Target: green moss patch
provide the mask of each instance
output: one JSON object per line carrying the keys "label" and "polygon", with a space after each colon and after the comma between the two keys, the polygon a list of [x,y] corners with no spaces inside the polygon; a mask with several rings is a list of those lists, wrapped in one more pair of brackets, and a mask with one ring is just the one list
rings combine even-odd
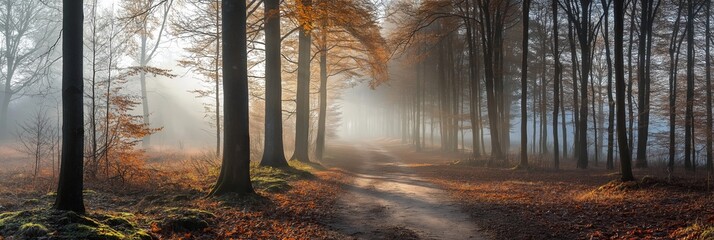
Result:
{"label": "green moss patch", "polygon": [[256,189],[262,190],[268,192],[283,192],[288,190],[292,187],[288,183],[293,180],[314,178],[313,174],[309,172],[317,169],[312,165],[320,166],[316,164],[306,163],[295,161],[289,161],[290,166],[283,168],[263,167],[256,165],[252,165],[251,170],[251,178],[253,185]]}
{"label": "green moss patch", "polygon": [[26,223],[19,227],[18,233],[17,235],[21,236],[21,237],[30,239],[35,238],[46,236],[49,234],[49,230],[43,225],[35,223]]}
{"label": "green moss patch", "polygon": [[41,238],[64,239],[153,239],[146,231],[139,229],[134,221],[134,216],[127,213],[118,213],[114,215],[101,214],[83,215],[68,211],[60,211],[45,209],[36,209],[26,211],[12,212],[0,214],[0,236],[11,237],[17,239],[34,239]]}
{"label": "green moss patch", "polygon": [[158,220],[153,223],[158,226],[161,232],[186,232],[201,231],[207,228],[214,223],[216,218],[215,215],[209,212],[197,209],[181,208],[165,208],[161,210],[164,214],[163,218]]}

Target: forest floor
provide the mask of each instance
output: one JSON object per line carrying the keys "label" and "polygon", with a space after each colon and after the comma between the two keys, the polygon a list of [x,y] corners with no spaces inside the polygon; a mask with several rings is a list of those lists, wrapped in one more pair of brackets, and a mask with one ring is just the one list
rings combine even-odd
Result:
{"label": "forest floor", "polygon": [[383,144],[389,155],[398,156],[410,171],[446,190],[452,199],[456,200],[464,212],[470,215],[470,220],[495,239],[714,239],[714,188],[704,170],[695,176],[680,169],[670,177],[663,168],[653,167],[644,170],[636,169],[637,182],[627,183],[619,182],[619,171],[607,170],[602,167],[593,167],[587,170],[576,170],[573,162],[565,162],[560,171],[538,168],[526,170],[516,170],[512,168],[489,168],[482,166],[486,162],[469,162],[462,160],[459,154],[446,155],[435,151],[414,152],[413,148],[392,142]]}
{"label": "forest floor", "polygon": [[332,222],[336,204],[343,185],[350,177],[338,170],[324,168],[318,165],[291,162],[291,168],[280,169],[252,166],[252,178],[257,194],[252,196],[227,196],[216,198],[205,197],[215,179],[215,173],[198,174],[194,168],[211,168],[202,161],[178,161],[156,162],[150,164],[152,177],[126,185],[86,182],[84,196],[88,214],[84,216],[50,210],[55,194],[49,177],[32,179],[27,170],[0,169],[0,238],[19,239],[242,239],[308,239],[343,238],[341,234],[330,229],[326,222]]}
{"label": "forest floor", "polygon": [[[635,171],[638,182],[620,183],[618,172],[598,167],[577,171],[571,161],[564,161],[560,171],[537,167],[526,170],[482,166],[484,161],[464,161],[464,154],[446,154],[433,150],[418,151],[397,141],[381,140],[370,142],[336,142],[330,145],[321,165],[291,162],[292,168],[278,169],[252,166],[251,174],[257,195],[204,198],[215,180],[217,162],[209,156],[179,160],[171,160],[184,157],[162,154],[151,159],[142,174],[132,175],[130,183],[120,184],[116,178],[102,184],[89,180],[85,186],[85,203],[89,214],[81,216],[49,210],[54,198],[54,180],[49,174],[34,180],[18,158],[0,163],[0,238],[23,239],[210,239],[242,238],[255,239],[574,239],[714,239],[714,190],[706,173],[697,171],[697,177],[680,169],[672,177],[659,167]],[[548,160],[534,158],[533,165],[546,166]]]}

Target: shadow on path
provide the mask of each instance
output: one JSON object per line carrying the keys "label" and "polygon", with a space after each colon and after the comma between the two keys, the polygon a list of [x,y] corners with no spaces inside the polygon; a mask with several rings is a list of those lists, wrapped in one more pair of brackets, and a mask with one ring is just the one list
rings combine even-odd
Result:
{"label": "shadow on path", "polygon": [[420,178],[401,165],[400,158],[385,149],[372,144],[360,143],[344,143],[331,146],[331,151],[322,163],[328,166],[341,168],[353,177],[353,182],[345,188],[346,192],[339,201],[339,217],[331,226],[342,233],[357,239],[489,239],[470,220],[468,214],[463,213],[454,201],[450,200],[446,192],[438,187]]}

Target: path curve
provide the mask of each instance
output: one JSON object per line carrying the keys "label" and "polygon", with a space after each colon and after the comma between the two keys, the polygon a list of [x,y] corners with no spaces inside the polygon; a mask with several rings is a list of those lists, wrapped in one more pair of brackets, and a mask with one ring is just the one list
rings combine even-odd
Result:
{"label": "path curve", "polygon": [[341,168],[354,178],[352,183],[347,186],[339,202],[338,220],[330,225],[338,231],[355,239],[488,239],[469,218],[468,214],[462,212],[453,200],[448,198],[448,193],[437,186],[422,179],[401,164],[400,158],[381,147],[369,143],[352,144],[343,143],[330,147],[337,150],[322,163],[328,166]]}

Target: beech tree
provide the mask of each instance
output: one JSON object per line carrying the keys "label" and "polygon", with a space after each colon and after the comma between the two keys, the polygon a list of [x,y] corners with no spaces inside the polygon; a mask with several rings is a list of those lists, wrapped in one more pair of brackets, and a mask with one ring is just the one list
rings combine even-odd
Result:
{"label": "beech tree", "polygon": [[298,58],[297,81],[296,111],[295,118],[296,116],[295,150],[291,160],[297,160],[305,162],[309,162],[309,150],[308,152],[309,140],[308,136],[309,130],[309,97],[310,81],[311,69],[310,69],[312,58],[311,54],[312,40],[311,31],[313,27],[312,25],[313,11],[312,0],[297,0],[296,8],[299,27]]}
{"label": "beech tree", "polygon": [[227,66],[222,69],[223,79],[224,104],[225,136],[221,169],[217,182],[208,196],[219,196],[231,192],[241,194],[249,194],[254,193],[250,177],[250,150],[248,92],[247,46],[246,39],[247,11],[245,1],[221,0],[222,18],[221,22],[223,46],[222,52],[223,56],[223,66]]}
{"label": "beech tree", "polygon": [[265,18],[264,22],[265,26],[265,54],[266,58],[265,65],[265,127],[264,148],[263,157],[260,164],[265,166],[282,167],[288,165],[285,158],[283,141],[282,100],[281,57],[280,51],[281,47],[280,24],[280,15],[279,0],[264,0],[265,12],[264,10]]}

